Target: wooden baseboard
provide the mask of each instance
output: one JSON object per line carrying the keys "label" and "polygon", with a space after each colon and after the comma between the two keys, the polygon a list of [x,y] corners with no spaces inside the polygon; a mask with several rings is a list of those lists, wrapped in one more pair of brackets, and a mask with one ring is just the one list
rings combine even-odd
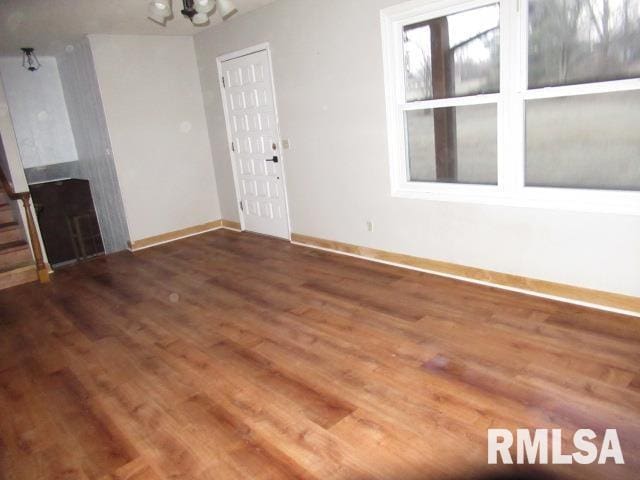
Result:
{"label": "wooden baseboard", "polygon": [[238,222],[230,221],[226,220],[222,220],[222,227],[225,228],[238,231],[241,231],[241,224]]}
{"label": "wooden baseboard", "polygon": [[188,237],[204,233],[221,228],[225,228],[240,231],[241,227],[239,223],[225,220],[218,220],[182,229],[138,240],[128,242],[129,250],[136,251]]}
{"label": "wooden baseboard", "polygon": [[440,261],[396,253],[298,234],[291,234],[293,243],[345,253],[376,261],[380,261],[427,271],[432,273],[448,275],[467,280],[489,284],[494,286],[520,290],[526,293],[531,293],[603,308],[616,310],[640,316],[640,298],[615,293],[596,290],[487,270]]}

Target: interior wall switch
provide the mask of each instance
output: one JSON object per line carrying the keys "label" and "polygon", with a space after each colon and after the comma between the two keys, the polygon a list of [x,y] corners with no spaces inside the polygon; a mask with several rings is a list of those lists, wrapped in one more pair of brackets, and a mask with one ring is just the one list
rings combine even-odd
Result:
{"label": "interior wall switch", "polygon": [[282,149],[289,149],[290,147],[290,143],[288,139],[284,139],[281,141]]}

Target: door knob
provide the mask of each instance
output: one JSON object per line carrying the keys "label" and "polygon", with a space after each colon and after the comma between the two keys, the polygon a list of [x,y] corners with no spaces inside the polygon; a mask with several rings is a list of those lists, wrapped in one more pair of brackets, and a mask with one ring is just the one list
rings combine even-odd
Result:
{"label": "door knob", "polygon": [[268,162],[278,163],[279,161],[278,157],[276,156],[272,156],[274,157],[270,159],[266,159],[267,163]]}

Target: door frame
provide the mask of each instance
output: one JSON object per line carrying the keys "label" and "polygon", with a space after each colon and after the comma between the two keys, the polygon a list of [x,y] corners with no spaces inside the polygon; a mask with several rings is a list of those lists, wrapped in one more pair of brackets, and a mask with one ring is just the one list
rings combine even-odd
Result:
{"label": "door frame", "polygon": [[282,183],[286,213],[287,226],[288,230],[287,239],[291,242],[292,229],[286,178],[286,156],[283,151],[278,108],[271,51],[269,42],[265,42],[246,48],[221,55],[216,58],[216,62],[218,74],[218,82],[222,99],[227,137],[227,144],[233,173],[236,198],[236,206],[240,220],[241,228],[242,232],[246,230],[246,225],[244,212],[240,205],[240,187],[239,176],[235,160],[235,153],[232,147],[232,138],[230,124],[229,112],[226,94],[222,81],[222,63],[231,60],[246,56],[263,51],[266,51],[270,69],[270,77],[272,92],[272,96],[274,103],[275,125],[276,134],[279,147],[279,157],[281,161],[281,167]]}

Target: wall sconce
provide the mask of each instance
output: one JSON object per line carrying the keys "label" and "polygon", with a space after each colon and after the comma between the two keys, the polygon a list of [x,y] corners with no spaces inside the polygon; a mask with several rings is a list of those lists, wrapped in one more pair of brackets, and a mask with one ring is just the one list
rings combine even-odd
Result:
{"label": "wall sconce", "polygon": [[34,48],[28,47],[21,48],[23,55],[23,60],[22,64],[24,68],[32,72],[37,71],[41,66],[41,65],[36,55],[35,56]]}

